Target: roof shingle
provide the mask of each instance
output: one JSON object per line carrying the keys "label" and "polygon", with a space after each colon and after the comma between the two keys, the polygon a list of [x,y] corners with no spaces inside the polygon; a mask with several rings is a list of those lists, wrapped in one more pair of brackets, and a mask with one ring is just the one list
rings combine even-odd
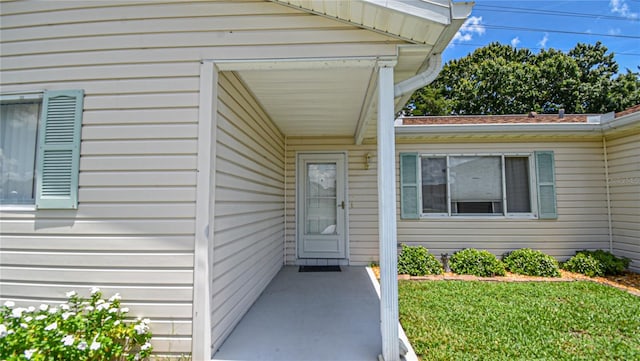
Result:
{"label": "roof shingle", "polygon": [[402,117],[402,125],[434,125],[471,124],[515,124],[522,123],[526,124],[537,123],[587,123],[588,114],[565,114],[562,119],[556,114],[525,114],[521,115],[476,115],[454,116],[424,116]]}

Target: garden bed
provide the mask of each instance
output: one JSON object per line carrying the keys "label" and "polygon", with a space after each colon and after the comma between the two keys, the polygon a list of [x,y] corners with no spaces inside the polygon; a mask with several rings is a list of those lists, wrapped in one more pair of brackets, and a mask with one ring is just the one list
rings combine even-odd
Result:
{"label": "garden bed", "polygon": [[[479,281],[523,282],[567,282],[581,280],[586,280],[611,286],[628,292],[640,297],[640,274],[628,271],[625,272],[621,275],[601,277],[590,277],[577,273],[561,270],[560,269],[561,277],[557,278],[547,277],[537,277],[520,275],[507,272],[506,276],[486,277],[480,277],[468,275],[460,275],[449,272],[439,275],[418,276],[398,275],[398,279],[426,280],[456,280]],[[379,267],[373,266],[373,271],[379,279]]]}

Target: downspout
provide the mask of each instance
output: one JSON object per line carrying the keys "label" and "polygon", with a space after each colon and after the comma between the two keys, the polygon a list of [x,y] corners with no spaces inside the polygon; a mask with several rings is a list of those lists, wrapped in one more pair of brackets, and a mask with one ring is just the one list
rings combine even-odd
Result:
{"label": "downspout", "polygon": [[284,202],[283,207],[284,207],[283,211],[284,217],[284,231],[283,236],[284,240],[283,245],[283,265],[286,265],[286,260],[287,254],[286,256],[287,242],[287,184],[288,186],[287,179],[287,134],[284,137],[284,158],[283,156],[284,162]]}
{"label": "downspout", "polygon": [[427,85],[434,81],[439,74],[442,66],[442,59],[440,54],[433,54],[429,59],[427,68],[422,72],[410,78],[397,83],[394,87],[394,97],[397,98],[401,97]]}
{"label": "downspout", "polygon": [[609,245],[609,252],[613,252],[613,244],[612,221],[611,203],[610,188],[610,183],[608,167],[608,156],[606,138],[603,134],[602,140],[603,146],[604,161],[605,171],[606,197],[607,205],[608,227]]}

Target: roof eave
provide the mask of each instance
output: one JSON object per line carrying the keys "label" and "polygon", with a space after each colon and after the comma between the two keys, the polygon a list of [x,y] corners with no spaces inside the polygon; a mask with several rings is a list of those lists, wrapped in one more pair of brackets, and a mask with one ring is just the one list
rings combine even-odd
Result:
{"label": "roof eave", "polygon": [[270,1],[321,16],[346,23],[386,35],[413,44],[428,45],[434,48],[434,53],[442,52],[470,14],[474,3],[470,2],[454,3],[450,1],[418,0],[350,0],[350,4],[362,3],[389,10],[397,14],[417,19],[421,22],[427,22],[440,25],[443,29],[435,43],[431,43],[410,38],[399,33],[394,33],[377,27],[373,24],[369,24],[364,21],[355,21],[352,16],[343,14],[331,14],[326,12],[325,2],[335,4],[335,0],[324,0],[309,2],[303,2],[292,0],[270,0]]}
{"label": "roof eave", "polygon": [[540,123],[536,124],[497,124],[431,125],[399,125],[395,127],[396,134],[401,135],[431,135],[462,134],[466,133],[473,134],[479,134],[483,133],[494,134],[518,134],[529,133],[542,134],[546,133],[550,134],[567,133],[565,134],[584,133],[602,133],[602,128],[600,124],[581,123],[577,124],[573,123],[569,124],[565,123],[561,124],[557,123]]}

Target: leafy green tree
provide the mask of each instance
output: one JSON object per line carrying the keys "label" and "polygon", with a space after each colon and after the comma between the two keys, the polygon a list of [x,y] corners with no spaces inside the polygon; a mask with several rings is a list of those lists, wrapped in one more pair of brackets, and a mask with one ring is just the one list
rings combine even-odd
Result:
{"label": "leafy green tree", "polygon": [[562,107],[568,113],[602,113],[622,110],[630,106],[640,103],[640,72],[633,73],[629,70],[624,74],[618,74],[618,66],[614,59],[614,54],[607,54],[607,48],[599,42],[595,44],[578,44],[567,53],[553,49],[543,50],[536,54],[527,49],[519,49],[494,42],[460,59],[452,60],[445,65],[437,79],[431,84],[416,91],[403,110],[405,114],[418,115],[512,114],[518,114],[534,111],[545,113],[557,113]]}

